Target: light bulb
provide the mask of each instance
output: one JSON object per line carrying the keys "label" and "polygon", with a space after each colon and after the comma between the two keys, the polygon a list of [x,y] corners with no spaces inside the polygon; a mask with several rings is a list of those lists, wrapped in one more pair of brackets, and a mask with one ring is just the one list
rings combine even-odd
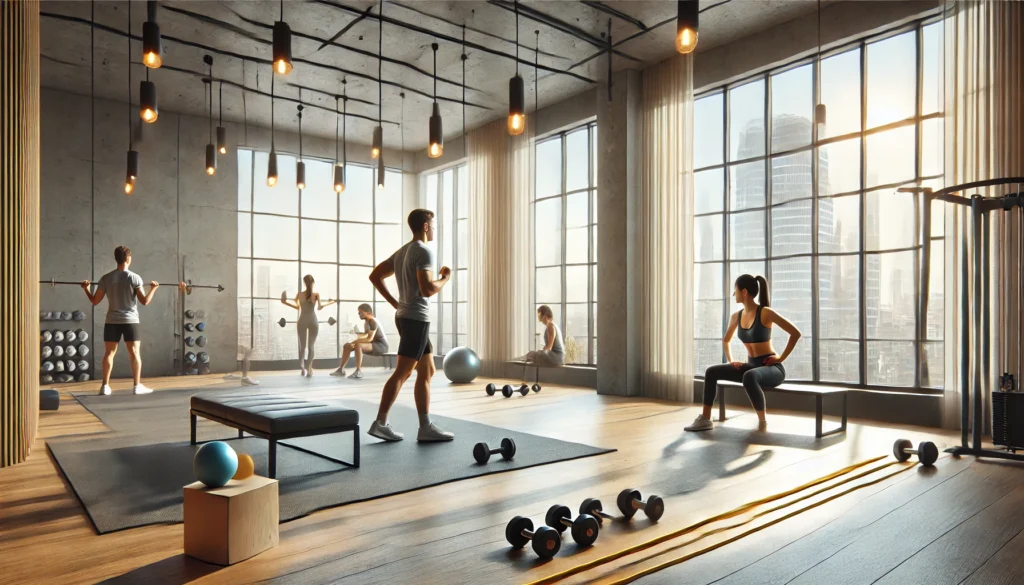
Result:
{"label": "light bulb", "polygon": [[152,109],[146,108],[142,110],[142,118],[145,122],[150,123],[156,121],[157,115]]}
{"label": "light bulb", "polygon": [[277,177],[275,176],[268,176],[267,179],[267,184],[270,188],[275,186],[277,181]]}
{"label": "light bulb", "polygon": [[336,193],[342,193],[344,189],[344,185],[340,184],[334,184],[334,189]]}
{"label": "light bulb", "polygon": [[162,64],[162,60],[160,56],[154,52],[148,52],[144,54],[144,64],[151,68],[159,68]]}
{"label": "light bulb", "polygon": [[697,46],[698,36],[698,32],[688,27],[686,27],[678,32],[676,40],[676,49],[679,54],[687,54],[693,52]]}
{"label": "light bulb", "polygon": [[509,116],[508,121],[508,128],[511,135],[518,135],[522,133],[525,127],[525,114],[516,113]]}
{"label": "light bulb", "polygon": [[276,69],[279,74],[286,74],[288,71],[288,63],[283,60],[278,60],[276,63]]}
{"label": "light bulb", "polygon": [[429,151],[429,156],[432,158],[436,158],[441,156],[443,152],[443,147],[436,143],[431,143]]}
{"label": "light bulb", "polygon": [[131,194],[134,186],[132,182],[128,181],[126,181],[124,189],[126,194]]}
{"label": "light bulb", "polygon": [[215,175],[215,171],[216,171],[215,167],[207,167],[206,170],[207,174],[211,176]]}
{"label": "light bulb", "polygon": [[378,158],[380,154],[380,150],[376,148],[372,148],[371,151],[371,157],[374,159]]}

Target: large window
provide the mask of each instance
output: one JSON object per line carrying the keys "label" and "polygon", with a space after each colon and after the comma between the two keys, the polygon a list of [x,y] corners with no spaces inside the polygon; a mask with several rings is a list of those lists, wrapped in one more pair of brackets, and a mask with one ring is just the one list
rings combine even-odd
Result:
{"label": "large window", "polygon": [[[534,256],[536,269],[534,299],[536,305],[547,304],[552,308],[556,323],[560,325],[564,335],[567,363],[594,364],[596,356],[597,250],[597,163],[596,156],[597,126],[593,123],[538,141],[536,145],[536,180],[534,194]],[[543,325],[538,324],[535,336],[538,346],[542,343]]]}
{"label": "large window", "polygon": [[[772,306],[800,329],[804,337],[786,363],[789,379],[906,388],[943,386],[943,295],[944,209],[941,203],[932,205],[932,232],[925,243],[920,240],[921,205],[914,195],[896,192],[901,186],[940,186],[943,170],[942,23],[921,23],[747,79],[697,98],[695,105],[695,307],[695,367],[698,374],[723,359],[721,337],[729,318],[739,308],[731,297],[735,278],[744,273],[765,275],[770,283]],[[922,246],[930,245],[932,277],[926,333],[921,335],[917,304]],[[827,105],[827,122],[823,127],[813,123],[815,103]],[[772,343],[781,353],[789,337],[777,328]],[[733,359],[745,360],[743,345],[733,338]]]}
{"label": "large window", "polygon": [[423,175],[425,207],[435,212],[435,241],[429,245],[434,249],[436,262],[435,275],[443,265],[453,269],[453,276],[448,285],[443,288],[440,294],[431,298],[431,339],[439,354],[445,354],[455,346],[465,346],[467,342],[468,261],[467,250],[469,201],[467,164],[463,163],[454,167]]}
{"label": "large window", "polygon": [[[333,191],[333,162],[306,158],[307,188],[301,191],[295,187],[295,157],[278,153],[279,181],[273,189],[266,185],[268,153],[239,148],[238,155],[238,276],[239,344],[253,347],[252,360],[297,359],[295,324],[279,327],[277,320],[296,321],[296,311],[280,303],[282,290],[292,297],[303,288],[302,276],[312,274],[321,297],[338,299],[342,302],[319,313],[321,322],[333,316],[339,323],[333,328],[322,324],[315,348],[318,358],[337,357],[340,345],[348,341],[354,332],[363,330],[355,309],[361,303],[371,303],[383,330],[397,341],[393,308],[375,291],[367,278],[374,265],[390,256],[407,238],[402,208],[402,172],[386,170],[386,189],[377,189],[374,168],[348,163],[346,190],[339,195]],[[388,284],[394,291],[393,277]]]}

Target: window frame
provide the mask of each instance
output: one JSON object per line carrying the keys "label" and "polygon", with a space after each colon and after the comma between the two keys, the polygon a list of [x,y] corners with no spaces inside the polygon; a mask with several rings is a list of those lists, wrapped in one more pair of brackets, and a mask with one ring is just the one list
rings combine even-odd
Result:
{"label": "window frame", "polygon": [[[469,190],[468,171],[468,159],[462,159],[457,161],[425,171],[419,175],[420,201],[424,208],[431,209],[427,193],[427,183],[432,180],[436,181],[436,191],[435,226],[436,261],[439,268],[442,264],[445,252],[444,240],[448,237],[452,248],[452,276],[449,284],[445,288],[451,300],[445,300],[444,290],[429,301],[436,306],[437,314],[436,328],[432,323],[432,336],[436,336],[435,354],[441,356],[446,354],[445,336],[449,336],[450,348],[459,347],[459,336],[468,336],[468,323],[462,324],[459,318],[459,305],[466,305],[468,322],[468,299],[469,266],[459,269],[461,257],[458,239],[459,221],[470,222],[469,210],[460,210],[460,178],[463,173],[467,174],[465,187]],[[445,232],[447,225],[444,219],[449,212],[444,205],[444,175],[448,170],[452,171],[452,198],[451,235]],[[445,329],[445,305],[451,305],[451,331]],[[460,271],[466,271],[465,283],[460,275]],[[465,217],[460,216],[465,211]]]}

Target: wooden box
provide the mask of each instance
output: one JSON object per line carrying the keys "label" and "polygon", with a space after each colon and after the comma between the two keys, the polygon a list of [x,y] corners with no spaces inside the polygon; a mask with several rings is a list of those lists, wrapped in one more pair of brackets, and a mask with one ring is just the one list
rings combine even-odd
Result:
{"label": "wooden box", "polygon": [[249,558],[279,543],[279,526],[278,481],[255,475],[243,480],[230,480],[228,484],[219,488],[208,488],[199,481],[184,487],[184,554],[215,564],[230,565]]}

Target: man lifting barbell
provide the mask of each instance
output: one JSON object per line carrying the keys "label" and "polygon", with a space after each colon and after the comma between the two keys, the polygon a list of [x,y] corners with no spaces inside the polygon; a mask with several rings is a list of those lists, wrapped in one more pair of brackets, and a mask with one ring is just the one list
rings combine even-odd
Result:
{"label": "man lifting barbell", "polygon": [[[149,293],[143,292],[143,280],[139,275],[128,270],[132,260],[131,251],[127,246],[118,246],[114,252],[117,268],[101,277],[94,292],[90,290],[91,282],[86,280],[80,283],[93,306],[98,305],[105,297],[109,303],[104,326],[104,343],[105,353],[102,365],[102,381],[99,395],[111,395],[111,389],[109,384],[113,362],[119,342],[123,339],[130,357],[134,383],[133,394],[147,394],[153,391],[141,383],[141,355],[140,350],[141,338],[139,324],[138,304],[145,306],[150,304],[159,285],[156,281],[149,283]],[[183,292],[187,285],[182,282],[179,286]]]}

